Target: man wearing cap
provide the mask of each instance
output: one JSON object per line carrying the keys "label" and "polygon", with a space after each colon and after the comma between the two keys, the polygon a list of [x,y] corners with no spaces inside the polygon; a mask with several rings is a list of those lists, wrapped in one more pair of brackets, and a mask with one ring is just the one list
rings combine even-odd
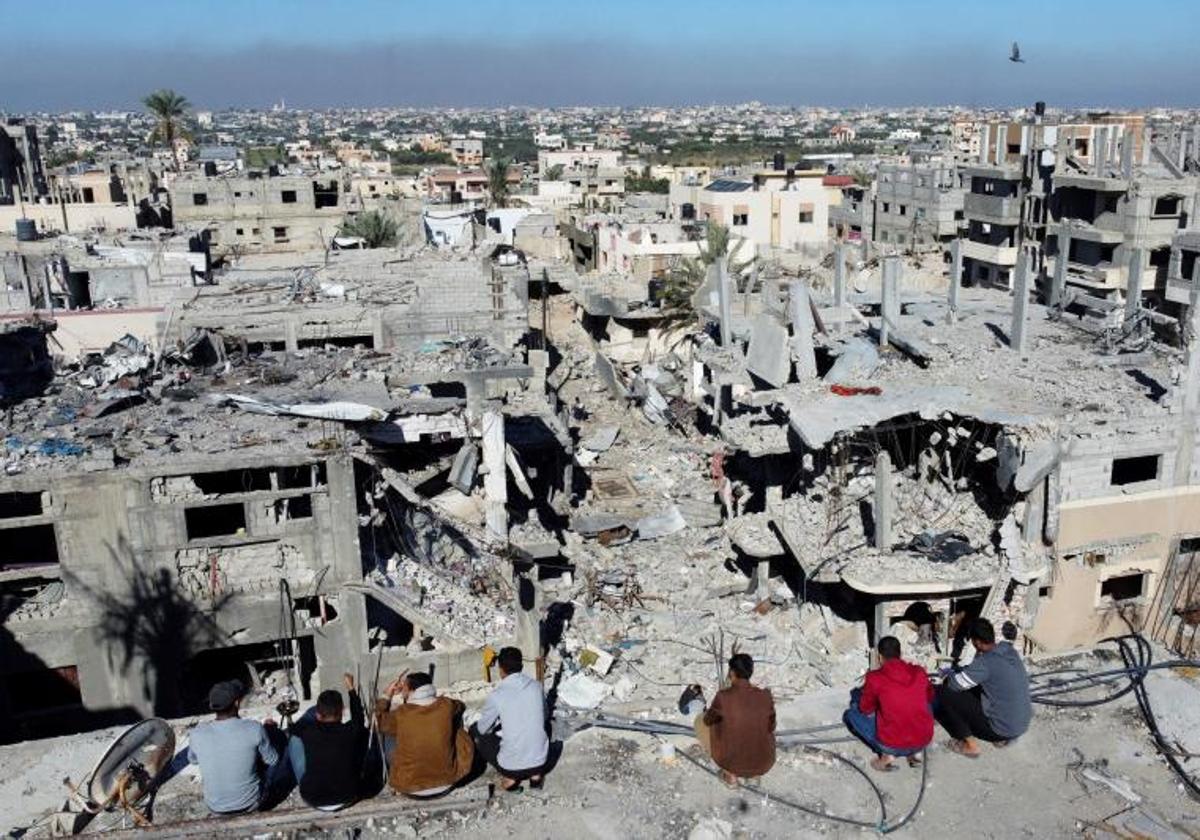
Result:
{"label": "man wearing cap", "polygon": [[266,728],[259,722],[238,717],[239,706],[245,690],[241,682],[234,680],[215,684],[209,693],[209,704],[216,717],[213,721],[196,725],[189,737],[188,761],[200,766],[205,803],[214,814],[231,814],[256,810],[272,785],[279,780],[287,766],[272,743]]}

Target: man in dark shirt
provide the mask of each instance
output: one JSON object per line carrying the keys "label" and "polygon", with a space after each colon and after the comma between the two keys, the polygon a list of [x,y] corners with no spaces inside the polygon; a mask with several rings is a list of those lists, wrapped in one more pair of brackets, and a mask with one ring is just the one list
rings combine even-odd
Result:
{"label": "man in dark shirt", "polygon": [[308,804],[323,810],[337,810],[350,804],[360,796],[360,783],[365,755],[367,731],[364,726],[364,711],[351,674],[344,674],[344,682],[349,698],[350,720],[343,723],[343,702],[341,693],[335,690],[322,691],[315,705],[292,726],[288,752],[302,799]]}
{"label": "man in dark shirt", "polygon": [[776,714],[772,696],[769,690],[756,687],[749,682],[754,669],[753,659],[747,654],[737,652],[729,659],[728,686],[717,693],[710,707],[698,716],[695,722],[697,738],[721,770],[721,777],[729,786],[736,786],[738,778],[756,778],[768,772],[775,762],[775,742]]}

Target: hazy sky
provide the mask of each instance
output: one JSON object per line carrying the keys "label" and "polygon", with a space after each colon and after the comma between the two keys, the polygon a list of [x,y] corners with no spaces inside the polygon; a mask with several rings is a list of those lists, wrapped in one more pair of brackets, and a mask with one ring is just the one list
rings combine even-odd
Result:
{"label": "hazy sky", "polygon": [[[1195,0],[755,0],[423,0],[0,0],[0,111],[132,106],[150,89],[173,86],[199,107],[262,106],[283,99],[294,105],[694,104],[758,100],[774,104],[889,105],[919,104],[1012,105],[1042,99],[1053,105],[1200,105],[1200,4]],[[1027,64],[1006,61],[1011,40],[1020,41]]]}

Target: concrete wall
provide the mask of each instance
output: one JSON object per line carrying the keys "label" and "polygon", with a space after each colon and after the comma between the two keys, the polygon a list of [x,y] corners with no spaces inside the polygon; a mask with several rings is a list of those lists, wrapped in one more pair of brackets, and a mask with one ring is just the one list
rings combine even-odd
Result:
{"label": "concrete wall", "polygon": [[[76,666],[85,709],[132,708],[143,715],[165,708],[187,658],[204,649],[273,641],[283,636],[317,637],[318,682],[328,685],[367,652],[363,598],[339,592],[340,583],[362,579],[361,558],[357,539],[353,469],[348,456],[336,455],[322,461],[303,455],[266,457],[249,454],[235,458],[194,456],[154,468],[115,470],[54,478],[27,474],[0,480],[0,492],[21,491],[43,493],[44,511],[39,516],[0,519],[0,536],[9,528],[48,523],[54,527],[59,559],[57,567],[2,572],[7,579],[25,573],[62,580],[66,594],[62,601],[7,616],[0,630],[4,643],[0,674],[10,675],[43,667]],[[193,473],[261,468],[274,476],[268,489],[207,495],[190,479]],[[246,526],[234,534],[203,537],[189,531],[186,510],[233,504],[242,508]],[[336,603],[337,618],[318,629],[306,613],[297,613],[294,634],[291,623],[292,607],[291,598],[321,594]],[[311,516],[283,518],[282,501],[296,514],[301,496],[311,502]],[[284,486],[278,469],[292,466],[292,488]],[[317,477],[311,486],[301,487],[295,476]],[[289,584],[282,602],[279,579]]]}
{"label": "concrete wall", "polygon": [[[0,230],[6,233],[14,233],[17,219],[28,218],[36,222],[39,234],[54,231],[61,232],[78,233],[94,228],[109,230],[137,229],[136,208],[127,204],[35,204],[25,203],[23,209],[17,205],[0,205]],[[64,228],[64,207],[66,212],[66,220]]]}

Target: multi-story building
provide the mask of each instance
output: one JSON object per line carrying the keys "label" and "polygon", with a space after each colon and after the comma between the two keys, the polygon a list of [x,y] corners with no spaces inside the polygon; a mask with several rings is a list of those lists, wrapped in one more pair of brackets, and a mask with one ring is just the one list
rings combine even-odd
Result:
{"label": "multi-story building", "polygon": [[483,140],[466,136],[454,136],[449,143],[449,152],[456,165],[463,166],[482,166],[484,155]]}
{"label": "multi-story building", "polygon": [[349,198],[335,178],[318,180],[308,176],[282,175],[275,176],[253,173],[230,177],[210,177],[191,175],[176,178],[170,189],[172,211],[176,226],[200,227],[205,230],[214,253],[274,251],[321,248],[333,237],[351,207]]}
{"label": "multi-story building", "polygon": [[19,200],[32,201],[47,194],[47,185],[36,128],[19,118],[9,118],[4,124],[0,124],[0,204],[14,204]]}
{"label": "multi-story building", "polygon": [[958,236],[963,220],[964,193],[961,175],[952,164],[938,161],[918,164],[890,164],[879,167],[874,187],[869,227],[874,243],[885,246],[897,246],[901,248],[918,248],[944,245]]}

